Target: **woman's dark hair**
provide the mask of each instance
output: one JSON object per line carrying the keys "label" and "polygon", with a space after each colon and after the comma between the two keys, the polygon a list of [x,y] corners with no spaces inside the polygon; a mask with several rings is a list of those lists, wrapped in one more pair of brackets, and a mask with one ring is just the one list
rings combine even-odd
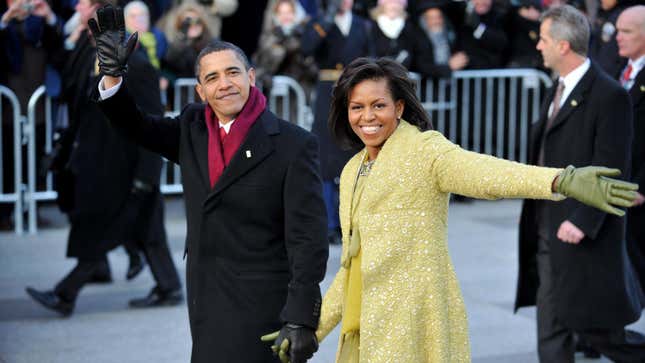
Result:
{"label": "woman's dark hair", "polygon": [[332,102],[328,122],[329,128],[333,137],[342,148],[351,149],[362,148],[363,144],[359,137],[353,132],[348,119],[348,98],[353,88],[364,80],[386,80],[390,92],[394,101],[402,100],[405,104],[402,119],[422,130],[432,129],[432,125],[428,115],[421,104],[415,93],[416,84],[408,76],[408,71],[400,64],[388,58],[375,59],[362,57],[356,59],[345,68],[332,92]]}

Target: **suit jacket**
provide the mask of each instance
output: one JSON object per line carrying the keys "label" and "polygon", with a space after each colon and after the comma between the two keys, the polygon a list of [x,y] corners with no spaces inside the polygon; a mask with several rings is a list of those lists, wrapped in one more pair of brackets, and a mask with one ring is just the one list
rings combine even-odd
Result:
{"label": "suit jacket", "polygon": [[[550,257],[553,271],[554,297],[557,318],[571,329],[617,328],[639,319],[641,308],[641,293],[626,255],[625,234],[625,219],[608,214],[573,200],[567,200],[561,203],[541,202],[548,218]],[[591,66],[564,103],[551,127],[545,131],[547,112],[554,93],[553,89],[542,106],[540,120],[533,126],[530,145],[530,162],[536,164],[544,131],[544,165],[561,168],[570,165],[578,167],[590,165],[605,166],[622,170],[624,179],[629,177],[632,131],[631,104],[625,91],[593,62]],[[516,304],[516,308],[535,304],[538,281],[536,262],[537,244],[536,202],[524,201],[520,227],[519,251],[520,263]],[[560,225],[564,220],[568,220],[584,232],[585,238],[577,245],[562,242],[555,236]]]}
{"label": "suit jacket", "polygon": [[98,104],[113,124],[136,142],[181,166],[187,222],[186,242],[188,305],[193,345],[192,362],[276,362],[269,346],[258,339],[260,335],[279,329],[284,321],[317,328],[320,304],[319,282],[323,279],[328,254],[325,213],[317,154],[318,150],[315,137],[299,127],[278,119],[266,109],[249,130],[245,140],[213,188],[210,187],[207,159],[208,137],[203,104],[190,104],[174,119],[148,116],[138,110],[125,85],[112,97]]}
{"label": "suit jacket", "polygon": [[[636,75],[634,83],[628,91],[633,105],[633,115],[634,137],[632,143],[632,174],[631,181],[640,185],[639,192],[645,195],[645,85],[645,71],[641,69],[641,71]],[[638,206],[629,208],[627,212],[627,247],[630,258],[639,278],[641,285],[645,291],[645,205]],[[614,75],[617,79],[621,76],[627,62],[624,63]]]}
{"label": "suit jacket", "polygon": [[[403,121],[385,143],[365,182],[357,213],[362,253],[361,269],[362,281],[362,293],[360,327],[360,362],[470,362],[470,354],[467,318],[458,282],[449,256],[446,238],[449,194],[453,192],[478,198],[492,199],[508,197],[515,198],[553,198],[551,184],[559,169],[533,167],[463,150],[435,131],[421,132],[414,126]],[[342,266],[323,299],[318,335],[324,338],[342,319],[346,292],[348,270]],[[364,151],[354,156],[343,169],[340,182],[340,219],[343,237],[342,258],[347,259],[353,190],[359,168],[364,156]]]}

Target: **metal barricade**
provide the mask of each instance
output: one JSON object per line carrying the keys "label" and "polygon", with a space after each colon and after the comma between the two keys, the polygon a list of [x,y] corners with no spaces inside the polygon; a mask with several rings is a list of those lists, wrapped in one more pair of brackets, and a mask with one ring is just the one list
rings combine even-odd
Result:
{"label": "metal barricade", "polygon": [[[288,120],[309,131],[313,123],[313,115],[310,108],[307,105],[307,98],[304,90],[296,80],[287,76],[276,75],[272,77],[272,85],[269,100],[269,109],[273,112],[281,119]],[[292,106],[292,101],[295,101],[295,106]]]}
{"label": "metal barricade", "polygon": [[45,147],[44,151],[48,155],[52,150],[53,125],[52,120],[52,105],[50,97],[46,96],[46,89],[44,85],[38,88],[31,96],[28,103],[27,118],[27,124],[25,128],[26,137],[28,138],[28,177],[27,190],[25,194],[25,202],[28,208],[28,230],[30,234],[36,234],[37,230],[37,201],[55,200],[57,196],[57,192],[53,190],[52,172],[47,173],[44,190],[37,190],[38,167],[36,157],[37,134],[36,131],[36,113],[38,104],[44,96],[45,108],[45,135],[44,139]]}
{"label": "metal barricade", "polygon": [[[22,150],[23,140],[22,136],[23,132],[24,116],[22,116],[19,102],[15,93],[5,86],[0,85],[0,99],[7,98],[12,108],[13,120],[13,165],[9,165],[9,168],[13,167],[14,175],[14,188],[13,192],[5,192],[7,187],[4,183],[4,174],[6,170],[4,163],[4,156],[0,155],[0,203],[10,203],[14,205],[14,230],[16,234],[23,235],[23,198],[24,186],[22,182]],[[3,127],[6,122],[1,119],[4,115],[3,105],[0,101],[0,152],[4,149]]]}
{"label": "metal barricade", "polygon": [[463,148],[525,163],[527,159],[529,125],[538,118],[543,88],[551,86],[552,80],[544,73],[533,69],[496,69],[494,70],[471,70],[454,72],[451,79],[428,79],[423,85],[421,98],[424,107],[429,113],[435,127],[453,142],[460,144]]}

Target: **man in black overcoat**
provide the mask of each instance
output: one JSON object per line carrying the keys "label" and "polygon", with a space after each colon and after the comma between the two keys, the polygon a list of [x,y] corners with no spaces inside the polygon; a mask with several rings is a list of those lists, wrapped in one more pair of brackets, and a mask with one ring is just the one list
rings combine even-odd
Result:
{"label": "man in black overcoat", "polygon": [[[61,98],[69,106],[70,126],[65,132],[59,144],[63,145],[54,162],[60,176],[64,174],[66,178],[58,178],[58,193],[59,205],[68,215],[71,226],[68,239],[67,256],[77,258],[77,264],[52,290],[42,291],[27,286],[27,293],[38,303],[63,315],[68,315],[72,313],[79,293],[83,286],[92,280],[105,258],[105,254],[123,240],[124,223],[123,212],[132,190],[138,156],[137,147],[114,130],[96,104],[90,100],[89,94],[95,85],[98,75],[96,66],[96,49],[90,34],[85,28],[78,33],[78,38],[65,40],[56,17],[46,1],[34,2],[33,14],[45,18],[46,24],[43,34],[43,45],[48,53],[49,61],[60,70],[63,82]],[[79,0],[75,10],[80,14],[80,27],[84,27],[99,7],[104,4],[104,0]]]}
{"label": "man in black overcoat", "polygon": [[276,362],[278,358],[273,355],[268,345],[260,341],[260,336],[279,329],[290,342],[289,354],[292,362],[305,362],[317,348],[315,333],[318,324],[321,299],[319,284],[324,275],[328,253],[325,231],[326,221],[318,159],[318,145],[315,137],[293,124],[278,119],[266,107],[264,96],[254,87],[255,73],[243,52],[233,44],[217,41],[202,50],[196,64],[197,92],[206,103],[189,104],[177,118],[154,117],[141,112],[130,94],[125,69],[125,60],[136,42],[136,35],[123,44],[123,12],[108,6],[98,10],[99,23],[89,22],[96,39],[100,70],[104,75],[95,91],[100,106],[114,126],[141,145],[181,165],[187,220],[186,254],[187,258],[187,286],[189,317],[193,341],[192,362]]}
{"label": "man in black overcoat", "polygon": [[[643,305],[643,295],[626,253],[625,236],[625,219],[591,209],[573,200],[557,203],[526,200],[523,206],[520,229],[520,264],[516,308],[537,304],[538,352],[541,362],[573,362],[575,344],[572,333],[577,333],[593,347],[614,361],[627,362],[641,362],[645,360],[645,337],[639,333],[625,330],[624,326],[639,319]],[[585,17],[570,5],[550,9],[544,14],[540,29],[540,40],[537,47],[542,53],[545,66],[555,71],[560,76],[542,108],[540,120],[533,126],[530,148],[530,163],[551,167],[560,167],[584,165],[604,165],[622,170],[629,177],[632,132],[631,103],[625,90],[586,57],[590,29]]]}
{"label": "man in black overcoat", "polygon": [[631,180],[640,185],[639,194],[635,205],[627,211],[627,249],[642,286],[645,290],[645,167],[645,33],[645,6],[641,5],[628,8],[619,16],[617,23],[617,40],[619,55],[627,59],[615,75],[623,87],[628,91],[633,105],[634,137],[632,143],[632,167]]}

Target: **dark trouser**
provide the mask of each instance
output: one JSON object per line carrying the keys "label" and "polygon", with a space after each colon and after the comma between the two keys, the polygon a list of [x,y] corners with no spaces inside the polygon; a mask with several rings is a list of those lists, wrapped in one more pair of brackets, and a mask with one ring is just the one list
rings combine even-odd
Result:
{"label": "dark trouser", "polygon": [[74,302],[83,286],[90,281],[101,262],[101,259],[85,260],[79,259],[76,266],[56,285],[54,292],[62,299],[68,302]]}
{"label": "dark trouser", "polygon": [[169,250],[167,240],[159,242],[152,242],[140,243],[139,246],[142,250],[149,265],[153,276],[158,288],[163,291],[169,291],[181,288],[179,277]]}
{"label": "dark trouser", "polygon": [[[538,353],[540,362],[549,363],[574,363],[575,343],[573,336],[574,331],[563,325],[557,318],[553,293],[551,262],[550,260],[548,242],[540,238],[538,247],[537,262],[540,283],[537,294],[537,311]],[[616,362],[645,362],[645,336],[637,332],[627,330],[623,328],[615,329],[576,330],[575,332],[590,345],[604,355]]]}
{"label": "dark trouser", "polygon": [[639,279],[640,285],[645,292],[645,233],[644,229],[645,221],[645,206],[641,205],[641,206],[629,208],[627,212],[627,231],[626,235],[627,241],[627,250],[630,260]]}
{"label": "dark trouser", "polygon": [[131,220],[135,222],[127,228],[132,229],[132,241],[125,244],[134,245],[143,252],[159,289],[163,291],[178,290],[181,286],[180,280],[169,250],[167,236],[164,226],[164,208],[162,196],[158,191],[139,196],[141,199],[137,201],[132,201],[130,208],[137,214]]}

